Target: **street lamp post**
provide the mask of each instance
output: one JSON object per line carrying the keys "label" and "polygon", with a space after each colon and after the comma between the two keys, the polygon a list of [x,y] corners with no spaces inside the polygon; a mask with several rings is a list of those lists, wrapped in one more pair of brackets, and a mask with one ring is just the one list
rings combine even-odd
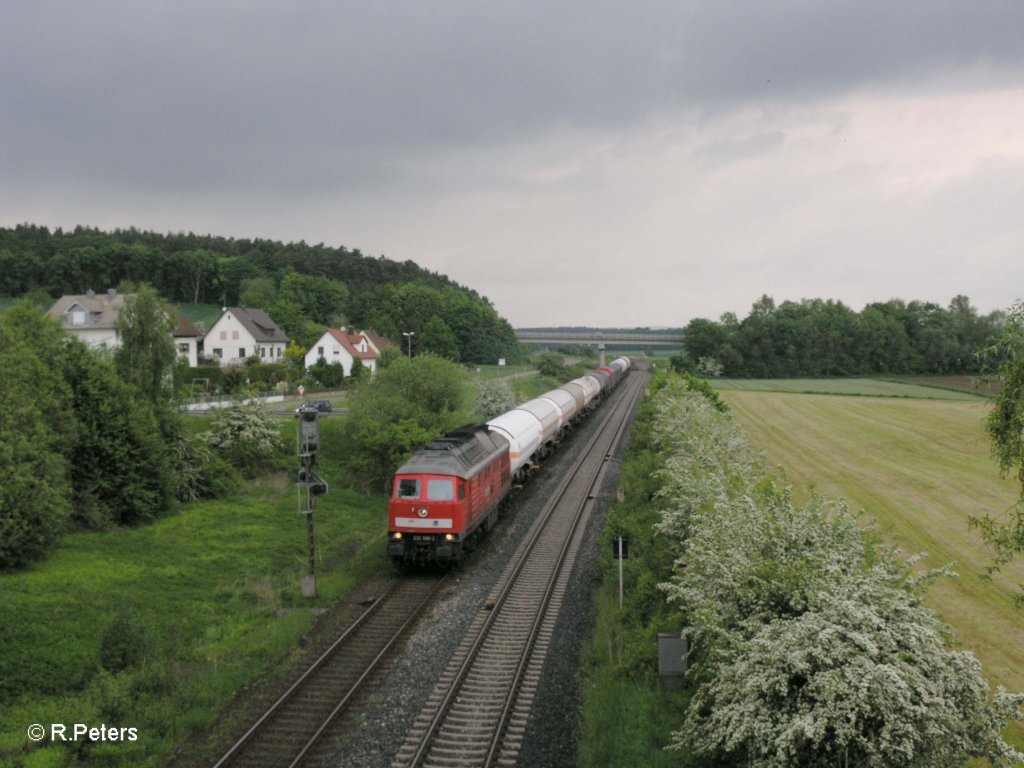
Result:
{"label": "street lamp post", "polygon": [[412,337],[416,332],[402,332],[403,336],[407,337],[408,341],[408,355],[411,359],[411,341]]}

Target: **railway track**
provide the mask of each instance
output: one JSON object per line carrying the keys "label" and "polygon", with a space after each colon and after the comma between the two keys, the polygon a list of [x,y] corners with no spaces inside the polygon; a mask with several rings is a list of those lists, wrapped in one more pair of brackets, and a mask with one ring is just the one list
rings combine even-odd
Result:
{"label": "railway track", "polygon": [[215,764],[214,768],[241,766],[248,768],[292,768],[303,763],[320,740],[380,665],[447,578],[442,575],[398,579],[359,616],[349,627],[249,729]]}
{"label": "railway track", "polygon": [[393,768],[449,768],[455,766],[515,765],[552,633],[597,488],[601,485],[607,462],[628,425],[633,406],[648,379],[647,371],[636,371],[625,382],[606,417],[584,450],[585,458],[563,478],[513,558],[448,665],[393,762]]}

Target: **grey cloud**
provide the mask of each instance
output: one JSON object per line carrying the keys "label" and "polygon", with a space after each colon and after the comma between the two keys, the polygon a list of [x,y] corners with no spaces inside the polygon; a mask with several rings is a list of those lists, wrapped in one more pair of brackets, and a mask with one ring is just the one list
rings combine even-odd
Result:
{"label": "grey cloud", "polygon": [[775,3],[377,3],[7,3],[0,38],[0,118],[4,175],[17,178],[75,175],[124,186],[282,187],[291,192],[388,183],[399,160],[425,153],[526,140],[558,124],[601,128],[627,124],[667,108],[722,109],[744,100],[787,101],[871,83],[908,79],[970,64],[981,72],[998,62],[1019,76],[1023,52],[1016,35],[1024,23],[1024,5],[1006,3],[791,2]]}
{"label": "grey cloud", "polygon": [[708,143],[696,148],[693,153],[695,160],[707,167],[715,167],[740,160],[759,157],[782,146],[785,140],[785,135],[780,131],[768,131],[741,137],[730,137]]}

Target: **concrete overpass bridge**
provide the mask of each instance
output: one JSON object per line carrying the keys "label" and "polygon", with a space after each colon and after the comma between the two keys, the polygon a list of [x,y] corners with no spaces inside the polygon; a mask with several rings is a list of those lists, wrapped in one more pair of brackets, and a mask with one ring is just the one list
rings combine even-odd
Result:
{"label": "concrete overpass bridge", "polygon": [[559,344],[590,345],[596,346],[600,353],[601,365],[605,365],[605,355],[606,345],[624,346],[630,348],[640,348],[648,346],[664,346],[682,348],[684,341],[683,332],[601,331],[547,330],[541,331],[515,330],[518,340],[522,343],[555,345]]}

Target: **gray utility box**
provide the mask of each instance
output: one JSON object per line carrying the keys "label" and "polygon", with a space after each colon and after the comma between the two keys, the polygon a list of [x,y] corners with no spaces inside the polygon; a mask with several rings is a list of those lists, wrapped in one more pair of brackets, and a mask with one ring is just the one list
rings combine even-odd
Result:
{"label": "gray utility box", "polygon": [[685,675],[687,671],[687,657],[688,649],[687,640],[677,634],[659,633],[658,638],[659,645],[658,652],[659,660],[658,664],[659,676],[664,686],[670,690],[678,690],[683,687]]}

